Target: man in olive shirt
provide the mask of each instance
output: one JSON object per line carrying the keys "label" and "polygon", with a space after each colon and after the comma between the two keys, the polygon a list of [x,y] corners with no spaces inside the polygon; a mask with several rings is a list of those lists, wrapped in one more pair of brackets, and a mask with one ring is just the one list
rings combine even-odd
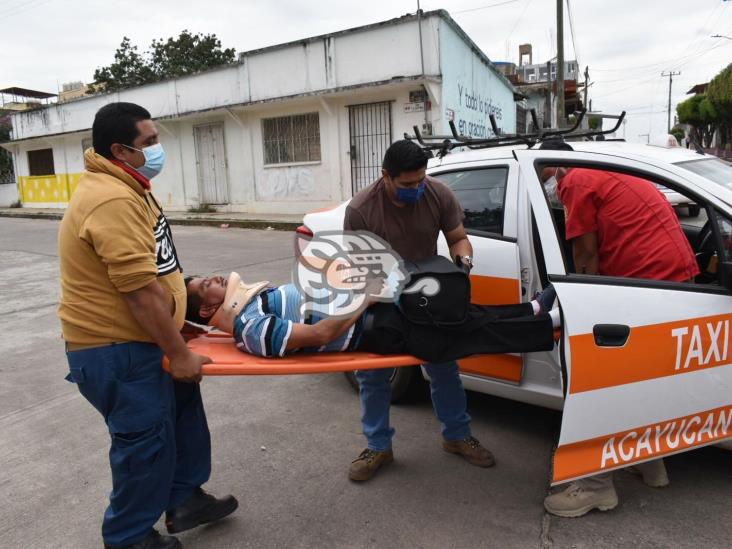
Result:
{"label": "man in olive shirt", "polygon": [[[463,226],[463,211],[453,193],[446,185],[426,175],[426,168],[430,154],[406,139],[392,144],[386,152],[382,166],[382,178],[363,190],[352,199],[345,213],[344,229],[353,231],[364,230],[380,236],[405,260],[415,261],[437,254],[437,240],[441,230],[445,236],[451,256],[467,269],[472,268],[472,248]],[[349,478],[355,481],[367,481],[380,467],[393,461],[392,440],[395,431],[389,424],[392,369],[357,371],[356,376],[359,381],[363,432],[367,440],[367,447],[350,466]],[[443,447],[445,451],[463,456],[471,464],[483,467],[493,466],[493,455],[470,434],[470,417],[467,413],[465,392],[460,379],[456,362],[424,365],[431,380],[431,394],[435,412],[442,425]]]}

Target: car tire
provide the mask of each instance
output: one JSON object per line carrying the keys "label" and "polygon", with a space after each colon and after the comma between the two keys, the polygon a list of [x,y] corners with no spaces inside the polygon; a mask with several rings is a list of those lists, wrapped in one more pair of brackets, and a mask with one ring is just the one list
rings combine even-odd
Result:
{"label": "car tire", "polygon": [[701,209],[699,205],[692,205],[688,206],[688,216],[694,218],[698,217],[700,213]]}
{"label": "car tire", "polygon": [[[420,377],[420,368],[417,366],[413,367],[399,367],[394,369],[394,373],[390,379],[391,389],[391,403],[397,403],[404,399],[411,387]],[[359,384],[354,371],[344,373],[346,378],[357,394],[359,390]]]}

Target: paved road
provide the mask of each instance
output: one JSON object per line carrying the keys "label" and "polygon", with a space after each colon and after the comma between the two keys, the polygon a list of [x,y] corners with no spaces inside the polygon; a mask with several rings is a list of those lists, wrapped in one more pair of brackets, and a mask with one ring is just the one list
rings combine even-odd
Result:
{"label": "paved road", "polygon": [[[732,454],[712,447],[668,459],[671,487],[652,491],[624,472],[615,476],[622,503],[613,513],[593,513],[582,519],[559,519],[546,517],[540,504],[547,491],[551,453],[557,437],[560,416],[555,412],[471,393],[469,401],[475,435],[495,451],[499,465],[489,470],[476,469],[439,449],[439,428],[423,391],[393,410],[396,462],[366,485],[351,484],[345,476],[348,464],[362,448],[357,398],[341,375],[206,379],[203,388],[213,440],[214,473],[209,488],[216,493],[232,492],[240,498],[241,510],[230,520],[180,536],[187,547],[214,548],[472,548],[608,548],[729,547]],[[99,525],[110,483],[107,462],[108,439],[101,418],[63,378],[66,368],[55,310],[58,297],[56,243],[57,221],[0,219],[0,508],[0,549],[101,547]],[[234,268],[249,278],[287,282],[291,258],[291,236],[282,232],[186,227],[174,227],[177,246],[187,272],[227,272]]]}

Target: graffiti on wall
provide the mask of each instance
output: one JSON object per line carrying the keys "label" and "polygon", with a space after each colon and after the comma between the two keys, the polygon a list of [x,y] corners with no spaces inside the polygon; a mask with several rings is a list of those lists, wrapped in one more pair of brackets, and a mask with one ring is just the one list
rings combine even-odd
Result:
{"label": "graffiti on wall", "polygon": [[261,200],[290,200],[300,198],[314,198],[315,190],[315,181],[313,173],[311,169],[304,167],[285,167],[283,168],[272,168],[264,170],[262,178],[257,181],[257,197]]}
{"label": "graffiti on wall", "polygon": [[479,91],[467,88],[463,83],[458,82],[458,116],[455,123],[460,134],[478,138],[489,137],[493,135],[490,124],[489,116],[493,114],[500,127],[503,119],[503,107],[492,97],[483,94]]}

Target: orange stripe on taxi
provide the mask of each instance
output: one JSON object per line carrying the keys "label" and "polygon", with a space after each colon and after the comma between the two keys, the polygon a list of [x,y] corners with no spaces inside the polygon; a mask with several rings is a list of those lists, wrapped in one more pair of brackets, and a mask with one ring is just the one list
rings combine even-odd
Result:
{"label": "orange stripe on taxi", "polygon": [[561,446],[557,449],[554,460],[553,483],[560,483],[599,471],[615,469],[651,459],[732,438],[732,404],[695,414],[671,419],[625,431]]}
{"label": "orange stripe on taxi", "polygon": [[624,347],[597,347],[593,334],[570,336],[572,371],[569,389],[570,394],[611,387],[722,366],[731,363],[729,343],[732,315],[719,315],[633,328]]}

